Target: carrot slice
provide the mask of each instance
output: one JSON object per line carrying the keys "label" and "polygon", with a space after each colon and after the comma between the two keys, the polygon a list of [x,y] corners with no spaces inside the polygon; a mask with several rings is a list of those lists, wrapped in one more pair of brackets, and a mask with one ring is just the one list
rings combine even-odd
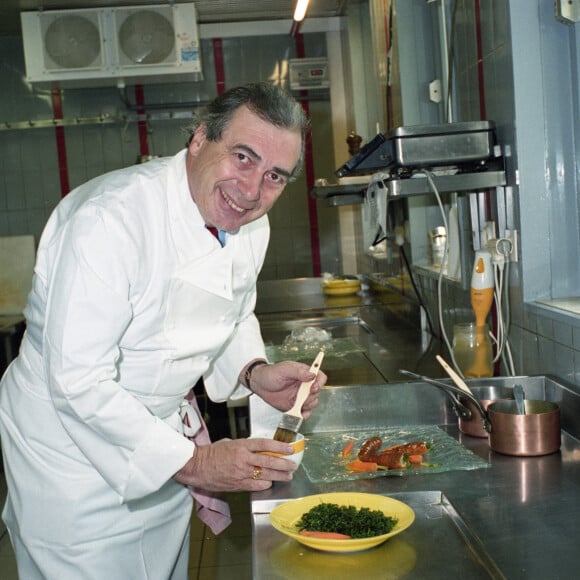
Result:
{"label": "carrot slice", "polygon": [[356,460],[347,464],[347,468],[349,471],[360,472],[370,472],[377,471],[378,467],[377,463],[358,460]]}
{"label": "carrot slice", "polygon": [[341,452],[342,457],[350,457],[354,448],[354,441],[348,441],[344,446]]}
{"label": "carrot slice", "polygon": [[322,539],[338,539],[342,540],[351,539],[351,536],[343,534],[336,532],[312,531],[308,530],[302,530],[298,533],[304,536]]}
{"label": "carrot slice", "polygon": [[421,464],[423,461],[423,455],[418,454],[414,454],[412,455],[408,455],[407,460],[408,458],[409,463],[414,464]]}

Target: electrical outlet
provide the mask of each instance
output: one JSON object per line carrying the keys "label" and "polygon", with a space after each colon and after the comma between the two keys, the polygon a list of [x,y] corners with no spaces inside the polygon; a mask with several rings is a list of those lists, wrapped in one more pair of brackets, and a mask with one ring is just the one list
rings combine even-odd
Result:
{"label": "electrical outlet", "polygon": [[494,238],[490,239],[486,242],[485,247],[491,254],[493,263],[518,262],[517,241],[517,230],[505,230],[505,236],[501,238]]}

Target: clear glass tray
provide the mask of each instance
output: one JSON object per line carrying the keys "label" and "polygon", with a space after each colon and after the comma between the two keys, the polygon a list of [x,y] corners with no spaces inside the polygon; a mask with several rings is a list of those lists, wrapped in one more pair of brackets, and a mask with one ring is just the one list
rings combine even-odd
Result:
{"label": "clear glass tray", "polygon": [[[313,434],[306,437],[306,446],[302,466],[311,483],[325,483],[390,476],[412,476],[460,470],[471,470],[489,467],[489,463],[461,445],[458,441],[435,425],[420,425],[395,427],[381,429],[353,431],[345,433],[325,433]],[[382,448],[417,441],[425,441],[430,443],[432,447],[429,453],[424,456],[424,460],[429,466],[412,467],[404,470],[384,470],[360,473],[348,471],[346,465],[356,459],[358,451],[363,442],[373,436],[379,436],[383,442]],[[354,447],[351,457],[342,457],[341,452],[347,442],[354,441]]]}
{"label": "clear glass tray", "polygon": [[329,365],[334,366],[340,366],[341,360],[345,360],[350,354],[364,352],[365,349],[353,339],[349,337],[344,338],[335,338],[322,342],[317,341],[309,342],[266,346],[266,351],[267,357],[270,362],[274,363],[286,360],[293,360],[310,364],[321,348],[325,348],[325,360],[323,368],[330,368]]}

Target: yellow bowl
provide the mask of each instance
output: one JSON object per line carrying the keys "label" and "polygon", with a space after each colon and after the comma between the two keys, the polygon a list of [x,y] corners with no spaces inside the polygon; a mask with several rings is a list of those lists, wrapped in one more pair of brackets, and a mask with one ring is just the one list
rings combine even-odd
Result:
{"label": "yellow bowl", "polygon": [[[364,550],[377,546],[408,528],[413,522],[415,518],[414,512],[407,504],[383,495],[352,492],[336,492],[314,495],[286,502],[276,507],[270,514],[270,521],[273,527],[282,533],[309,547],[323,551],[332,552],[352,552]],[[346,506],[353,506],[359,509],[363,507],[381,511],[387,516],[397,518],[397,523],[390,533],[368,538],[341,540],[314,538],[300,535],[296,527],[302,515],[317,505],[323,502]]]}
{"label": "yellow bowl", "polygon": [[323,282],[323,293],[326,295],[335,296],[339,296],[355,294],[361,290],[361,283],[359,280],[335,278]]}

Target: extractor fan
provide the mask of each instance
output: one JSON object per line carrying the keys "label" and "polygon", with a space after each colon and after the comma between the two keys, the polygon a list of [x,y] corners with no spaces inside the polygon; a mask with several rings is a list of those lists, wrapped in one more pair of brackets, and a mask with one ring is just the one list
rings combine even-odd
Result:
{"label": "extractor fan", "polygon": [[48,10],[21,13],[27,80],[33,83],[52,85],[57,82],[64,86],[84,87],[133,83],[191,81],[202,80],[199,38],[195,6],[192,2],[165,6],[132,6],[96,9]]}
{"label": "extractor fan", "polygon": [[160,64],[170,62],[175,62],[175,32],[173,25],[161,11],[152,9],[145,9],[137,11],[119,10],[115,12],[117,27],[117,38],[119,49],[119,65],[141,65]]}

